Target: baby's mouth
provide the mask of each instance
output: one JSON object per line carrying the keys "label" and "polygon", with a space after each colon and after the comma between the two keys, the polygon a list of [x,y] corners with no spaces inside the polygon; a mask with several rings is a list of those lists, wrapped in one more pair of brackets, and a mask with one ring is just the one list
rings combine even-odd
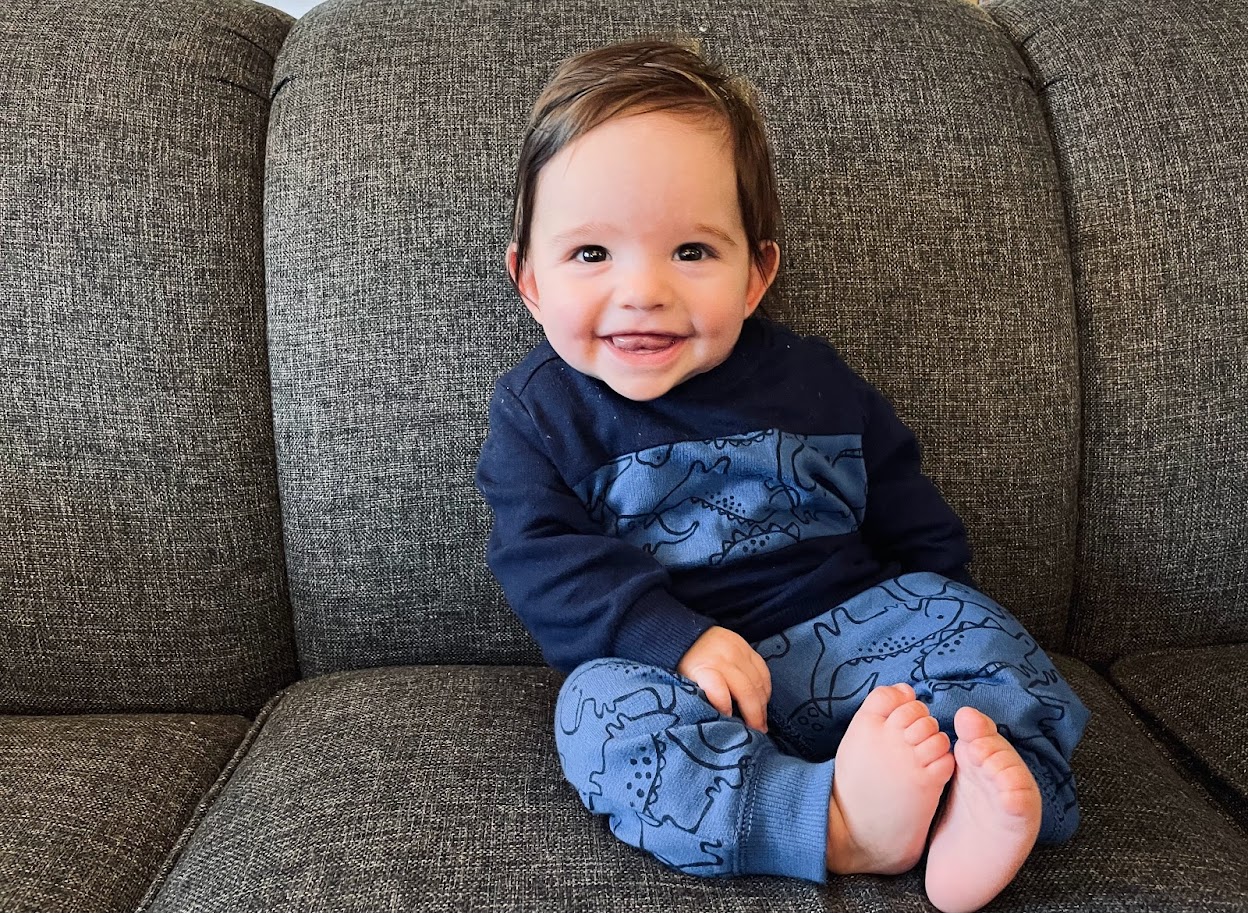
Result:
{"label": "baby's mouth", "polygon": [[622,334],[608,337],[612,345],[621,351],[633,353],[643,353],[664,351],[680,341],[682,337],[664,334]]}

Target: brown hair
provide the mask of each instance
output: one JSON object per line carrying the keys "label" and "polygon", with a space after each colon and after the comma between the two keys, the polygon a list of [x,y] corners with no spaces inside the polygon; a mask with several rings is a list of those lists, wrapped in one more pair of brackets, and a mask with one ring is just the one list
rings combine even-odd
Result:
{"label": "brown hair", "polygon": [[704,59],[694,46],[659,40],[642,40],[610,45],[583,53],[563,62],[535,104],[519,158],[513,203],[512,240],[517,246],[517,273],[523,266],[527,253],[538,178],[543,167],[561,150],[597,126],[619,115],[669,111],[716,119],[722,122],[732,141],[740,209],[749,246],[757,265],[763,266],[760,244],[777,238],[780,214],[771,155],[752,87],[743,79],[730,76],[723,68]]}

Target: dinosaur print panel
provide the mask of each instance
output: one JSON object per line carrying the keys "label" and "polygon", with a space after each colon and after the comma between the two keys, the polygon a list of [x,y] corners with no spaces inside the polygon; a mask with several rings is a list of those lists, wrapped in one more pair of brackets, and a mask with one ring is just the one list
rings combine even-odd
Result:
{"label": "dinosaur print panel", "polygon": [[617,458],[594,472],[575,490],[605,534],[623,539],[647,551],[670,569],[688,569],[726,564],[782,549],[811,538],[849,534],[861,525],[866,499],[867,480],[859,435],[798,435],[772,429],[712,440],[684,442],[652,448]]}

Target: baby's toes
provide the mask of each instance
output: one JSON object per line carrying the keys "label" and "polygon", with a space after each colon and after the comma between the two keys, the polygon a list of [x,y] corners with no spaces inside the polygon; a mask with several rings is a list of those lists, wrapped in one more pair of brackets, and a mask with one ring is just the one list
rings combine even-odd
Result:
{"label": "baby's toes", "polygon": [[940,732],[939,722],[927,713],[924,707],[923,714],[912,720],[905,728],[903,735],[905,742],[912,746],[917,746]]}
{"label": "baby's toes", "polygon": [[975,742],[986,737],[998,735],[998,729],[994,721],[985,714],[969,706],[964,706],[957,711],[954,721],[955,729],[960,741]]}
{"label": "baby's toes", "polygon": [[[937,732],[914,747],[915,758],[919,765],[927,767],[946,757],[953,761],[952,746],[949,736],[942,732]],[[950,771],[952,774],[952,764]]]}
{"label": "baby's toes", "polygon": [[909,686],[901,685],[877,687],[870,693],[857,712],[865,716],[872,716],[882,719],[891,719],[892,715],[901,707],[914,701],[914,692]]}
{"label": "baby's toes", "polygon": [[889,714],[889,728],[903,737],[911,745],[915,745],[931,734],[925,730],[917,741],[911,741],[911,732],[915,726],[926,726],[926,722],[929,721],[938,725],[925,705],[917,701],[908,701]]}
{"label": "baby's toes", "polygon": [[1030,773],[1021,757],[1009,742],[1000,736],[980,740],[973,746],[979,750],[980,758],[979,763],[985,774],[1001,782],[1005,787],[1015,779],[1025,782],[1030,778]]}

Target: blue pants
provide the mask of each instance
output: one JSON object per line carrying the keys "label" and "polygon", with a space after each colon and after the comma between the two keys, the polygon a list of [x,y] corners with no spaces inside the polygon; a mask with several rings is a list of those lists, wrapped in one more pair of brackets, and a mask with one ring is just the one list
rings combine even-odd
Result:
{"label": "blue pants", "polygon": [[614,835],[679,870],[705,876],[769,874],[824,881],[828,810],[836,751],[852,717],[874,686],[909,683],[952,739],[954,713],[969,705],[989,715],[1023,758],[1039,785],[1043,802],[1041,842],[1062,842],[1074,834],[1080,816],[1069,761],[1089,714],[1036,643],[1006,610],[981,593],[932,573],[915,573],[881,583],[817,617],[753,645],[771,670],[768,736],[747,728],[740,719],[719,714],[693,682],[669,670],[618,659],[594,660],[575,669],[562,688],[556,710],[556,740],[564,773],[590,812],[607,815]]}

